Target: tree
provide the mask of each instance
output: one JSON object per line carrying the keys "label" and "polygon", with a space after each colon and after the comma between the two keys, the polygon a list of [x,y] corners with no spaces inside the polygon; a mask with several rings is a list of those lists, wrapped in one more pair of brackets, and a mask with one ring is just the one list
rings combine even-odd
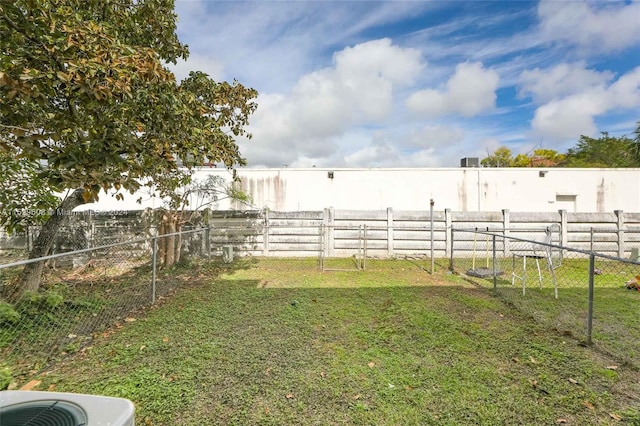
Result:
{"label": "tree", "polygon": [[[96,201],[101,191],[115,190],[119,199],[123,197],[122,191],[134,192],[146,184],[162,196],[172,196],[176,188],[189,182],[189,169],[206,162],[221,162],[228,168],[245,164],[234,138],[244,134],[248,118],[257,106],[252,100],[258,93],[237,83],[216,82],[197,71],[179,84],[165,65],[188,56],[188,48],[177,39],[174,0],[17,0],[0,4],[0,150],[31,165],[47,164],[37,171],[37,178],[52,191],[74,190],[60,204],[44,225],[30,254],[31,259],[48,254],[64,214],[81,204]],[[35,263],[24,268],[18,284],[13,286],[9,299],[16,301],[25,290],[38,290],[43,263]]]}
{"label": "tree", "polygon": [[46,181],[37,179],[43,168],[41,164],[22,158],[16,158],[5,152],[0,152],[0,179],[3,183],[4,188],[11,188],[11,191],[0,190],[0,226],[10,232],[22,232],[30,226],[39,224],[46,220],[58,205],[60,201],[59,197],[54,196]]}
{"label": "tree", "polygon": [[600,138],[593,138],[582,135],[576,146],[567,151],[565,162],[562,164],[566,167],[599,167],[604,168],[617,167],[621,168],[634,167],[640,167],[640,152],[638,149],[638,142],[625,136],[619,137],[610,136],[607,132],[603,132]]}
{"label": "tree", "polygon": [[565,155],[561,154],[554,150],[539,148],[528,154],[519,154],[513,157],[510,149],[505,147],[501,147],[480,162],[484,167],[557,167],[561,165],[565,159]]}
{"label": "tree", "polygon": [[500,147],[494,151],[494,153],[489,155],[481,161],[482,166],[487,167],[512,167],[514,161],[511,150],[506,147]]}
{"label": "tree", "polygon": [[[245,203],[250,204],[251,200],[250,196],[236,188],[235,181],[228,183],[220,176],[208,176],[205,180],[201,181],[194,180],[184,187],[175,192],[177,196],[167,200],[165,208],[161,210],[160,230],[159,234],[163,235],[179,233],[183,225],[192,221],[194,217],[200,214],[201,210],[212,206],[216,207],[219,201],[226,199],[231,199]],[[167,268],[180,261],[181,235],[175,235],[159,239],[160,262]]]}
{"label": "tree", "polygon": [[566,158],[566,154],[562,154],[554,150],[550,149],[545,149],[541,148],[533,150],[533,154],[529,158],[529,162],[528,167],[558,167],[562,165]]}

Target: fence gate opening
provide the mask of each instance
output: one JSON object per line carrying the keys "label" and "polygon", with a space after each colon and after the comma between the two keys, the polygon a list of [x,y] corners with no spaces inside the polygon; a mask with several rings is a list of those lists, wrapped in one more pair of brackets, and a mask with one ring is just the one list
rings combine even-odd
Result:
{"label": "fence gate opening", "polygon": [[[366,269],[367,246],[367,225],[361,225],[357,227],[344,227],[338,226],[322,225],[319,234],[320,238],[319,247],[319,264],[321,271],[358,271]],[[345,257],[343,252],[352,250],[356,252],[350,257]],[[336,256],[336,250],[340,250],[340,257]]]}

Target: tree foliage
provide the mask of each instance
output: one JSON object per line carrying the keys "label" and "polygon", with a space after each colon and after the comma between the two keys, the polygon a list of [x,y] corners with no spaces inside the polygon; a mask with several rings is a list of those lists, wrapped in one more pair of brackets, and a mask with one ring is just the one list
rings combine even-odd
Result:
{"label": "tree foliage", "polygon": [[487,167],[513,167],[513,163],[514,161],[512,152],[509,148],[505,147],[500,147],[494,151],[494,153],[489,155],[481,161],[482,166]]}
{"label": "tree foliage", "polygon": [[593,138],[582,135],[576,146],[568,150],[566,160],[564,164],[565,167],[599,167],[606,168],[617,167],[621,168],[636,167],[640,167],[640,151],[638,142],[625,136],[621,137],[613,137],[604,131],[600,138]]}
{"label": "tree foliage", "polygon": [[121,0],[25,0],[2,3],[0,26],[2,54],[0,61],[0,116],[2,120],[0,148],[28,159],[48,161],[49,168],[40,175],[55,189],[83,188],[86,202],[96,200],[101,189],[122,189],[135,192],[143,181],[169,193],[178,182],[179,161],[188,167],[208,161],[221,162],[230,167],[243,162],[233,138],[244,133],[243,127],[256,106],[251,100],[257,93],[237,83],[217,83],[201,73],[193,73],[179,85],[163,63],[186,57],[188,50],[176,37],[173,1],[163,0],[125,1]]}
{"label": "tree foliage", "polygon": [[40,224],[47,219],[58,205],[60,201],[52,192],[45,181],[37,179],[43,168],[41,164],[24,158],[17,158],[4,152],[0,152],[0,179],[5,187],[11,190],[0,190],[0,226],[10,232],[20,232],[25,230],[28,226]]}
{"label": "tree foliage", "polygon": [[514,157],[510,149],[502,146],[480,162],[485,167],[572,167],[621,168],[640,167],[640,121],[636,130],[634,139],[625,136],[619,137],[613,137],[605,132],[598,138],[592,138],[583,135],[575,146],[563,154],[551,149],[537,149],[529,154],[519,154]]}
{"label": "tree foliage", "polygon": [[511,150],[506,147],[499,147],[494,153],[489,155],[480,162],[485,167],[555,167],[561,164],[564,160],[565,156],[554,150],[548,149],[537,149],[529,154],[519,154],[514,157]]}
{"label": "tree foliage", "polygon": [[[248,119],[257,106],[253,100],[258,92],[239,83],[215,82],[202,72],[194,72],[179,84],[165,64],[188,57],[188,48],[177,39],[174,0],[18,0],[0,2],[0,151],[32,169],[22,176],[28,189],[36,179],[50,191],[78,190],[62,204],[71,209],[79,204],[97,200],[102,189],[135,192],[142,185],[147,185],[164,196],[174,196],[175,189],[188,182],[190,169],[205,162],[223,163],[227,168],[245,164],[235,141],[236,136],[244,135]],[[44,242],[33,247],[32,257],[47,254],[49,248]],[[116,197],[123,198],[122,192],[117,192]]]}

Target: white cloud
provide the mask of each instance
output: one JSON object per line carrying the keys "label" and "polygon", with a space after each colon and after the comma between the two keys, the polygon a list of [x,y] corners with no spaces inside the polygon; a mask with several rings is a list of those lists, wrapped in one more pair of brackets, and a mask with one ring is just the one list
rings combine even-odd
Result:
{"label": "white cloud", "polygon": [[424,148],[430,148],[450,146],[457,144],[463,141],[465,136],[465,132],[462,128],[443,125],[431,125],[410,133],[404,145],[409,147]]}
{"label": "white cloud", "polygon": [[613,107],[628,108],[634,108],[640,106],[640,65],[630,72],[622,76],[614,83],[609,88],[608,93],[610,97],[609,101]]}
{"label": "white cloud", "polygon": [[606,71],[601,72],[586,69],[584,63],[561,63],[550,69],[544,70],[538,68],[523,71],[520,78],[521,87],[519,91],[520,96],[531,95],[535,101],[540,103],[546,102],[566,96],[582,92],[583,90],[603,86],[614,78],[613,73]]}
{"label": "white cloud", "polygon": [[175,74],[177,80],[180,81],[187,77],[191,71],[199,71],[203,72],[216,81],[222,81],[226,79],[224,70],[224,66],[220,61],[200,54],[192,54],[189,57],[188,61],[178,61],[177,64],[167,64],[168,68]]}
{"label": "white cloud", "polygon": [[573,95],[560,100],[554,100],[538,108],[535,113],[532,123],[532,128],[536,134],[556,140],[575,138],[581,134],[592,134],[597,130],[593,119],[597,115],[603,113],[605,108],[598,101],[593,91],[586,94]]}
{"label": "white cloud", "polygon": [[385,130],[376,132],[366,143],[360,144],[344,156],[345,165],[351,167],[434,167],[441,166],[447,162],[447,158],[461,158],[461,152],[466,155],[466,150],[463,146],[465,139],[465,132],[462,128],[446,125],[430,125],[420,128],[396,129],[392,131]]}
{"label": "white cloud", "polygon": [[[326,55],[349,44],[357,44],[363,40],[359,33],[374,27],[382,27],[393,24],[435,6],[429,2],[407,2],[403,3],[369,2],[261,2],[226,2],[203,0],[176,1],[179,23],[178,32],[181,39],[189,43],[191,54],[188,64],[197,56],[223,62],[226,80],[236,78],[244,84],[256,88],[261,92],[288,92],[300,76],[327,65],[330,58]],[[195,69],[198,63],[188,68]]]}
{"label": "white cloud", "polygon": [[562,41],[579,46],[589,51],[602,52],[622,50],[636,44],[640,38],[640,2],[635,1],[629,4],[622,2],[598,2],[541,0],[538,6],[538,12],[541,34],[545,39]]}
{"label": "white cloud", "polygon": [[607,86],[599,86],[588,88],[582,92],[573,94],[560,99],[553,100],[541,106],[536,110],[532,123],[532,129],[536,134],[556,140],[560,140],[579,137],[581,134],[594,135],[597,129],[594,119],[598,116],[617,109],[626,109],[640,107],[640,67],[638,67]]}
{"label": "white cloud", "polygon": [[407,2],[226,2],[203,0],[176,1],[180,38],[189,44],[191,55],[188,62],[172,68],[180,79],[191,69],[200,69],[220,80],[236,79],[260,92],[257,112],[250,118],[253,140],[239,139],[240,150],[252,166],[407,166],[457,166],[460,157],[484,156],[489,146],[507,145],[517,153],[532,143],[567,137],[575,141],[580,134],[617,129],[620,134],[634,130],[639,103],[636,74],[628,72],[639,44],[638,0],[609,2],[551,1],[507,3]]}
{"label": "white cloud", "polygon": [[441,163],[442,159],[435,148],[428,148],[410,153],[406,153],[399,150],[397,145],[391,142],[373,143],[350,154],[345,157],[345,165],[348,167],[438,167]]}
{"label": "white cloud", "polygon": [[392,115],[394,102],[394,90],[411,84],[424,67],[419,50],[411,48],[403,48],[392,44],[390,39],[380,39],[345,48],[334,55],[334,66],[309,73],[300,78],[289,95],[270,94],[260,95],[257,101],[259,108],[253,118],[250,130],[263,148],[259,148],[253,143],[245,143],[242,152],[258,163],[273,164],[274,150],[278,158],[293,163],[298,156],[313,158],[330,154],[335,148],[335,140],[353,126],[383,123]]}
{"label": "white cloud", "polygon": [[499,78],[498,74],[492,70],[484,69],[480,62],[474,63],[462,63],[457,66],[455,73],[449,80],[444,91],[439,91],[431,89],[425,89],[414,93],[407,99],[407,106],[409,110],[421,116],[434,117],[451,114],[460,114],[466,117],[474,116],[495,108],[496,96],[496,90],[498,86]]}
{"label": "white cloud", "polygon": [[386,143],[373,143],[367,146],[345,156],[345,162],[348,167],[376,167],[393,165],[397,165],[400,160],[401,162],[402,155],[392,143],[384,142]]}

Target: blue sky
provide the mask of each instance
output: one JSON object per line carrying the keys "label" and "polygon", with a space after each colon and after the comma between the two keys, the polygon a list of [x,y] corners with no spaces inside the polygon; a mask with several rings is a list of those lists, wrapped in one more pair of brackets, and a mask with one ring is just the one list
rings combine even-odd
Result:
{"label": "blue sky", "polygon": [[219,80],[236,80],[259,91],[258,109],[251,119],[252,140],[239,139],[240,149],[252,167],[457,167],[461,157],[483,157],[500,146],[508,146],[516,155],[541,147],[564,152],[575,145],[581,135],[597,136],[605,130],[614,135],[631,135],[640,119],[640,1],[387,1],[248,1],[177,0],[178,35],[190,48],[190,60],[171,67],[180,80],[191,70],[200,70]]}

